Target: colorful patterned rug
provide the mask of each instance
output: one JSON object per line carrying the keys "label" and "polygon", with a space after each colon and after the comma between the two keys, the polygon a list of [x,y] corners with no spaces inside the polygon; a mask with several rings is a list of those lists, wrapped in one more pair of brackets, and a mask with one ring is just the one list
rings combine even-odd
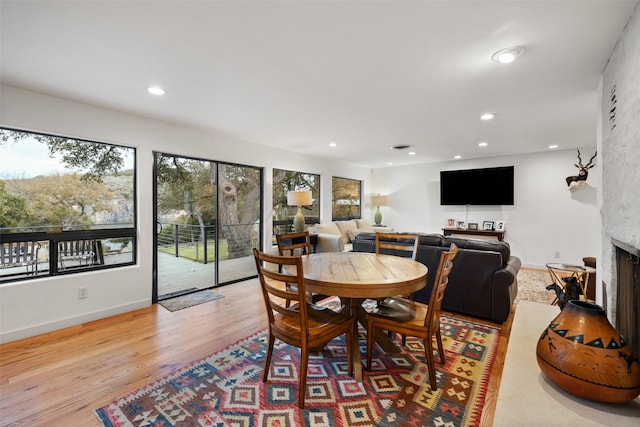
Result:
{"label": "colorful patterned rug", "polygon": [[[320,353],[311,353],[309,364],[305,411],[297,408],[299,350],[277,340],[269,380],[264,384],[261,379],[266,349],[266,330],[258,333],[120,398],[94,411],[103,426],[267,426],[272,427],[319,426],[477,426],[480,420],[489,376],[495,359],[500,329],[443,315],[441,326],[447,364],[441,365],[436,357],[438,389],[432,392],[428,382],[423,346],[419,340],[407,337],[407,345],[400,354],[383,353],[379,347],[374,349],[373,370],[363,372],[363,382],[356,382],[346,374],[346,349],[343,337],[334,340]],[[366,351],[365,334],[361,329],[360,343],[362,356]]]}

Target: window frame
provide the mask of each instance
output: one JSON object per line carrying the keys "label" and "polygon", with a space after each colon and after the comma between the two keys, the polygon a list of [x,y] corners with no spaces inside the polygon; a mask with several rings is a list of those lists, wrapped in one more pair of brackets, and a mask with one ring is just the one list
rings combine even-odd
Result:
{"label": "window frame", "polygon": [[[88,229],[59,230],[60,225],[32,226],[22,226],[18,228],[34,229],[38,231],[27,231],[9,232],[17,227],[11,227],[4,229],[0,229],[0,250],[4,250],[5,246],[19,242],[30,242],[31,244],[48,245],[49,255],[47,271],[39,272],[36,267],[29,273],[27,268],[25,272],[17,272],[0,275],[0,285],[19,281],[39,279],[55,276],[80,273],[90,271],[119,268],[137,264],[138,232],[137,163],[137,148],[124,145],[73,137],[4,126],[0,126],[0,130],[4,130],[71,140],[85,143],[106,145],[131,150],[132,162],[132,187],[131,191],[132,217],[132,222],[107,224],[94,224]],[[91,241],[101,246],[98,250],[102,256],[102,239],[131,239],[131,259],[111,264],[92,264],[61,268],[59,257],[59,243],[84,240]],[[45,230],[51,226],[52,230]],[[118,227],[113,225],[122,225]]]}

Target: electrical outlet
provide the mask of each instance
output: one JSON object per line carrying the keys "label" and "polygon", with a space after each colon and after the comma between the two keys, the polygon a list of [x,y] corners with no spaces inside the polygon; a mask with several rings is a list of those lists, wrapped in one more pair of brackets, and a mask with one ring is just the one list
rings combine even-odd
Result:
{"label": "electrical outlet", "polygon": [[88,294],[88,288],[86,287],[82,287],[78,288],[78,299],[83,299],[87,298]]}
{"label": "electrical outlet", "polygon": [[560,258],[560,251],[555,251],[554,254],[555,258],[558,259]]}

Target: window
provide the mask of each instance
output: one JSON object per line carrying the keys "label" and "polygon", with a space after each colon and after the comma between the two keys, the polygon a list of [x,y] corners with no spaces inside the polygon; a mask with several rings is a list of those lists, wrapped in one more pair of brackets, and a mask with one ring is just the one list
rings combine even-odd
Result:
{"label": "window", "polygon": [[0,157],[3,161],[0,171],[0,282],[5,281],[72,273],[92,269],[108,268],[135,263],[135,216],[135,149],[128,147],[4,128],[0,128]]}
{"label": "window", "polygon": [[306,224],[313,224],[319,222],[320,197],[320,175],[300,172],[277,169],[273,168],[273,242],[275,245],[275,234],[288,232],[292,231],[292,227],[293,219],[297,212],[297,207],[287,205],[287,192],[293,190],[311,190],[313,204],[309,206],[303,206],[302,209]]}
{"label": "window", "polygon": [[345,220],[357,218],[361,218],[361,181],[352,179],[333,177],[332,180],[332,220]]}

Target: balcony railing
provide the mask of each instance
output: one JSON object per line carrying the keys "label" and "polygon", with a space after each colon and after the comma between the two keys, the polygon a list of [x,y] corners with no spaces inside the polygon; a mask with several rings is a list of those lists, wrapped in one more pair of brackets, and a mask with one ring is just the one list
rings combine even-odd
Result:
{"label": "balcony railing", "polygon": [[32,227],[19,229],[0,229],[0,282],[12,281],[37,277],[51,276],[89,270],[135,264],[136,229],[121,226],[124,224],[114,224],[112,225],[101,225],[100,229],[60,231],[60,227]]}

